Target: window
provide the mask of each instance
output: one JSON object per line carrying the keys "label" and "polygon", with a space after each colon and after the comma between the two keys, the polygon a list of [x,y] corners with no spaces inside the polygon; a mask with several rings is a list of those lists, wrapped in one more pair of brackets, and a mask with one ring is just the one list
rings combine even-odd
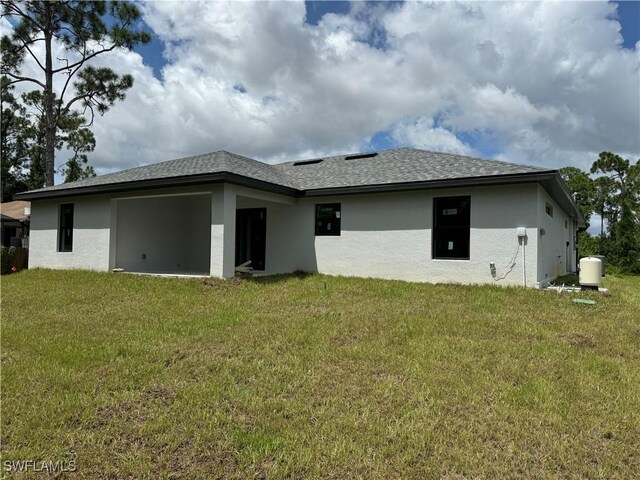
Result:
{"label": "window", "polygon": [[60,204],[59,218],[58,241],[58,252],[72,252],[73,228],[74,206],[73,204]]}
{"label": "window", "polygon": [[316,204],[316,217],[315,232],[316,236],[340,236],[341,232],[341,205],[340,203],[333,204]]}
{"label": "window", "polygon": [[433,248],[432,255],[434,259],[469,259],[470,255],[470,196],[461,196],[457,197],[443,197],[434,199],[434,225],[432,235],[432,242]]}
{"label": "window", "polygon": [[553,208],[549,203],[545,203],[545,212],[548,216],[553,217]]}

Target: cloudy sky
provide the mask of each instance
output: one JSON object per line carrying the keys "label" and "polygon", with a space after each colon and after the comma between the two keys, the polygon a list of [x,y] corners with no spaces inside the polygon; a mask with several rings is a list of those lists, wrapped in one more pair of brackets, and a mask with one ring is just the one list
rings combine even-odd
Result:
{"label": "cloudy sky", "polygon": [[570,165],[588,168],[600,151],[609,150],[634,159],[640,157],[640,12],[639,2],[499,2],[483,3],[353,2],[267,2],[157,1],[140,4],[146,29],[153,33],[154,42],[133,52],[120,52],[99,62],[136,76],[127,98],[94,123],[98,146],[89,159],[100,173],[190,155],[223,149],[271,162],[323,155],[407,146],[473,155],[551,167]]}

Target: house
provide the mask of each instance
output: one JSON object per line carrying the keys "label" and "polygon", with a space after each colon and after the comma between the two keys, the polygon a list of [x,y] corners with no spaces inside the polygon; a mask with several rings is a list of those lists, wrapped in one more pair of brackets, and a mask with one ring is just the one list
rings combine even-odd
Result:
{"label": "house", "polygon": [[21,198],[31,200],[31,242],[30,267],[108,270],[116,268],[141,273],[207,275],[226,278],[234,276],[236,267],[250,260],[255,273],[274,274],[302,270],[329,274],[433,282],[492,283],[533,286],[573,270],[576,263],[576,230],[585,224],[556,170],[407,148],[372,153],[312,159],[272,165],[224,151],[158,163],[20,194]]}
{"label": "house", "polygon": [[0,203],[1,227],[0,237],[2,246],[28,247],[30,207],[30,202],[26,201],[13,201],[9,202]]}

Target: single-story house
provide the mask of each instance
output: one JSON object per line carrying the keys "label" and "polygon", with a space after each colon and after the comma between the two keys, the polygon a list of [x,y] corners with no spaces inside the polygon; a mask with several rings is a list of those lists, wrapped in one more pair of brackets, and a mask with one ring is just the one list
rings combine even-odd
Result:
{"label": "single-story house", "polygon": [[30,202],[26,201],[12,201],[8,202],[0,203],[1,229],[0,233],[1,245],[8,247],[12,246],[21,247],[28,247],[30,211]]}
{"label": "single-story house", "polygon": [[327,274],[434,282],[492,283],[533,286],[573,270],[576,263],[576,231],[585,223],[556,170],[407,148],[368,153],[271,164],[222,151],[154,164],[23,193],[20,197],[31,201],[30,267],[107,270],[117,268],[139,273],[206,275],[228,278],[235,275],[236,267],[250,261],[255,273],[274,274],[300,270]]}

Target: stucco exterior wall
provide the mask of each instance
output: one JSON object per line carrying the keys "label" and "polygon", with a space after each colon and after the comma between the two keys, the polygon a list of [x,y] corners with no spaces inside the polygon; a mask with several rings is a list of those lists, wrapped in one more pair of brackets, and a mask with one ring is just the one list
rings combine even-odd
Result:
{"label": "stucco exterior wall", "polygon": [[[566,241],[570,241],[569,255],[573,255],[573,223],[538,184],[530,184],[336,196],[293,198],[238,186],[217,184],[186,189],[170,189],[136,192],[109,197],[101,196],[33,202],[30,267],[102,269],[123,266],[130,271],[163,271],[170,267],[165,265],[150,268],[140,265],[141,253],[155,259],[153,239],[179,256],[166,256],[167,261],[184,267],[183,273],[207,273],[219,277],[234,276],[236,208],[267,208],[267,226],[265,274],[283,273],[302,270],[329,274],[432,282],[489,283],[535,286],[536,282],[563,273],[576,257],[567,258]],[[433,198],[438,197],[469,195],[471,199],[470,255],[468,260],[432,259]],[[315,207],[316,203],[341,203],[341,236],[315,236]],[[57,252],[58,209],[61,203],[75,203],[73,252]],[[527,238],[524,246],[518,241],[517,227],[526,227]],[[548,217],[544,211],[545,201],[553,205],[554,217]],[[191,199],[159,196],[198,193]],[[490,271],[490,262],[496,263],[495,277]],[[181,248],[192,241],[197,248]],[[152,196],[158,199],[133,200]]]}
{"label": "stucco exterior wall", "polygon": [[[299,199],[291,206],[238,195],[236,208],[256,208],[263,207],[267,209],[267,241],[265,274],[290,272],[295,270],[316,271],[327,274],[436,282],[523,284],[523,248],[526,252],[526,277],[528,286],[535,285],[537,278],[537,185],[523,185],[515,187],[487,187],[395,193],[316,197]],[[471,195],[470,260],[432,260],[433,197]],[[341,233],[339,237],[315,236],[315,207],[316,203],[341,203]],[[518,243],[516,227],[527,227],[528,238],[524,247]],[[496,277],[491,276],[489,262],[496,263]]]}
{"label": "stucco exterior wall", "polygon": [[[64,199],[32,201],[31,211],[29,268],[76,269],[107,270],[109,266],[110,217],[110,199],[105,196],[96,196],[92,197],[73,197]],[[58,228],[59,206],[66,203],[74,203],[73,252],[58,252]]]}
{"label": "stucco exterior wall", "polygon": [[[171,188],[148,191],[128,192],[110,196],[104,195],[62,198],[53,200],[32,200],[29,267],[34,268],[109,270],[117,266],[118,213],[125,217],[131,204],[126,204],[118,210],[118,204],[133,198],[184,198],[172,196],[179,194],[201,194],[210,195],[215,186],[207,187]],[[58,252],[58,226],[59,206],[66,203],[74,203],[74,213],[73,252]],[[209,233],[211,226],[211,214],[206,215],[206,224],[194,227],[192,223],[187,228],[195,228],[196,232],[202,230],[205,236],[196,234],[198,244],[209,241]],[[202,252],[201,248],[195,247],[181,261],[188,263],[200,263]],[[183,217],[187,223],[191,213],[176,212],[177,223]],[[170,230],[171,217],[164,217],[163,220]],[[138,214],[137,219],[143,222],[145,217]],[[132,239],[126,239],[122,245],[130,244]],[[185,204],[185,212],[189,212],[189,206]]]}
{"label": "stucco exterior wall", "polygon": [[[301,200],[301,210],[305,210],[300,230],[313,236],[315,203],[341,203],[341,235],[337,237],[314,237],[314,252],[317,271],[328,274],[345,275],[433,282],[523,284],[523,258],[526,257],[526,284],[533,287],[537,278],[537,253],[536,222],[537,188],[535,185],[465,188],[398,193],[357,195],[338,197],[322,197]],[[471,195],[470,260],[444,260],[432,258],[433,197]],[[523,247],[518,241],[516,227],[526,227],[528,236],[523,255]],[[496,282],[490,271],[490,261],[496,264],[496,278],[504,277]]]}
{"label": "stucco exterior wall", "polygon": [[[576,254],[575,247],[575,224],[542,187],[538,186],[537,191],[538,240],[538,248],[537,253],[539,269],[537,281],[551,281],[557,277],[574,270]],[[553,216],[548,215],[545,208],[548,203],[553,208]]]}

